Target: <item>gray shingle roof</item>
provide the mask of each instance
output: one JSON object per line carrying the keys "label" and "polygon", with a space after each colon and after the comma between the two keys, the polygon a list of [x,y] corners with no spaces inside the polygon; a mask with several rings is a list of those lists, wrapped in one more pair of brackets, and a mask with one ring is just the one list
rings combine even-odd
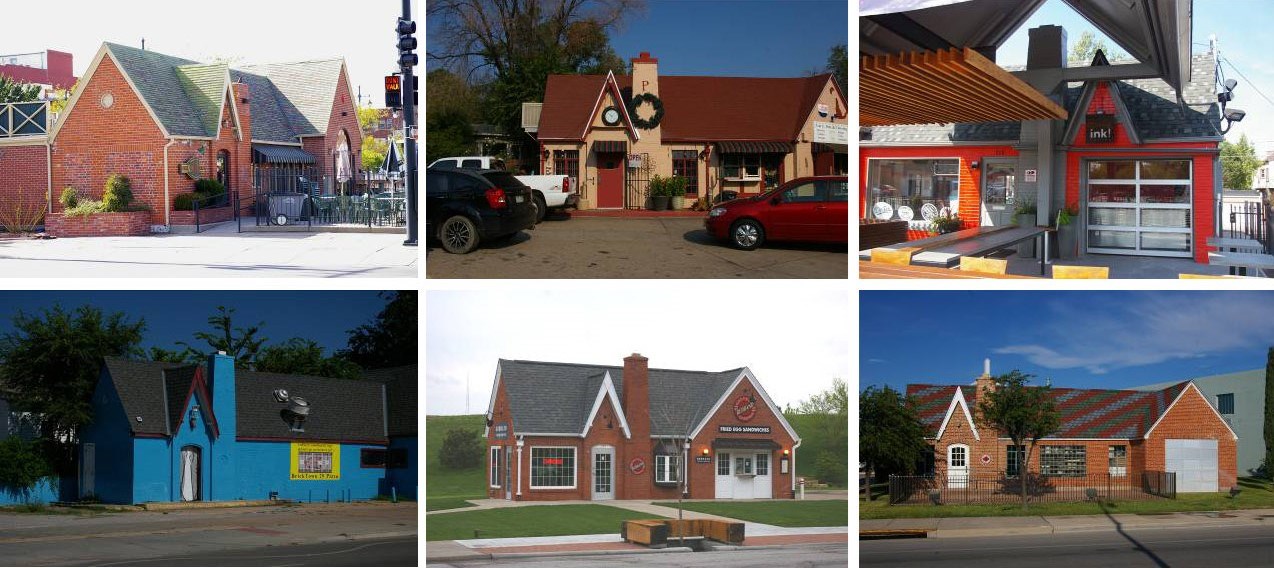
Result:
{"label": "gray shingle roof", "polygon": [[256,140],[287,143],[296,143],[298,134],[288,122],[283,107],[284,98],[267,77],[236,70],[231,74],[239,81],[247,85],[249,90],[249,107],[252,125],[252,138]]}
{"label": "gray shingle roof", "polygon": [[[194,366],[147,361],[137,361],[107,357],[105,365],[123,406],[131,431],[136,434],[168,435],[173,412],[180,418],[181,408],[165,411],[166,407],[180,405],[189,389],[189,382],[193,375]],[[180,389],[180,377],[186,377],[185,390]],[[183,369],[189,369],[188,373],[168,372]]]}
{"label": "gray shingle roof", "polygon": [[386,387],[388,414],[389,436],[416,436],[418,428],[417,397],[419,376],[417,364],[398,367],[365,371],[367,379],[384,383]]}
{"label": "gray shingle roof", "polygon": [[1020,135],[1020,122],[994,122],[992,123],[954,123],[942,124],[885,126],[869,128],[870,137],[865,140],[874,143],[925,143],[976,142],[1016,142]]}
{"label": "gray shingle roof", "polygon": [[[261,113],[280,112],[282,120],[286,121],[295,136],[326,135],[343,63],[340,59],[248,66],[238,69],[246,75],[255,75],[270,82],[274,87],[269,94],[275,98],[276,105],[263,104]],[[255,119],[258,108],[254,101],[261,96],[254,91],[251,110]],[[262,138],[254,131],[253,137],[259,140],[279,140],[275,138]],[[266,117],[272,121],[279,120],[274,117]],[[277,131],[270,131],[270,136],[276,135]]]}
{"label": "gray shingle roof", "polygon": [[[500,359],[501,379],[509,398],[513,416],[513,428],[516,433],[582,433],[605,374],[609,372],[622,405],[623,366],[613,366],[510,360]],[[680,436],[699,423],[728,387],[742,373],[742,368],[718,372],[653,369],[648,372],[652,435]]]}

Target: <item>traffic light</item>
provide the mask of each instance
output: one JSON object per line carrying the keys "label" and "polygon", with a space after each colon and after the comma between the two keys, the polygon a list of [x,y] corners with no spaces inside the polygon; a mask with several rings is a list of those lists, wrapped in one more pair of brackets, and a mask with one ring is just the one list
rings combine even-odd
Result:
{"label": "traffic light", "polygon": [[385,85],[385,105],[389,108],[397,109],[402,107],[402,100],[401,77],[395,74],[386,76],[384,81]]}
{"label": "traffic light", "polygon": [[418,65],[418,55],[412,52],[417,48],[417,39],[412,35],[416,30],[416,25],[414,21],[400,18],[397,27],[398,41],[397,46],[400,54],[399,63],[401,67],[413,67]]}
{"label": "traffic light", "polygon": [[413,104],[418,110],[419,106],[419,81],[420,79],[419,75],[413,75],[412,80],[411,93],[413,101]]}

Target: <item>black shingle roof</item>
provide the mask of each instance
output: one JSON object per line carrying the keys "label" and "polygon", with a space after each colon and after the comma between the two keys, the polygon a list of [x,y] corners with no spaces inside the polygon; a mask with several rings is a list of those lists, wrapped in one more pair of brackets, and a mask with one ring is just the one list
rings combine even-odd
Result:
{"label": "black shingle roof", "polygon": [[[174,413],[179,421],[182,408],[167,409],[181,404],[188,390],[194,367],[186,365],[147,361],[138,361],[107,357],[104,362],[121,401],[132,432],[136,434],[169,435]],[[182,377],[186,377],[184,390],[180,388]],[[170,372],[185,369],[189,372]]]}
{"label": "black shingle roof", "polygon": [[[623,366],[612,366],[543,362],[500,359],[501,378],[509,398],[513,416],[514,431],[520,433],[555,433],[572,434],[582,432],[605,375],[609,372],[622,406]],[[741,372],[742,368],[716,372],[652,369],[648,371],[651,418],[651,435],[681,436],[698,424]]]}
{"label": "black shingle roof", "polygon": [[388,435],[392,437],[401,436],[416,436],[418,428],[417,395],[419,377],[417,364],[406,366],[366,371],[365,376],[370,380],[384,383],[386,387],[388,414]]}

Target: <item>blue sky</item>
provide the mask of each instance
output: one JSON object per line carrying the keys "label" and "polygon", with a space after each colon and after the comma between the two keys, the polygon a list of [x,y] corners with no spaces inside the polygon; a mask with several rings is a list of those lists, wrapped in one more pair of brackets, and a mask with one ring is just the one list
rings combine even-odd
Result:
{"label": "blue sky", "polygon": [[[1236,142],[1245,132],[1261,152],[1274,151],[1274,103],[1264,97],[1274,98],[1274,64],[1268,55],[1274,51],[1274,37],[1269,32],[1274,26],[1274,4],[1267,0],[1194,0],[1192,40],[1195,53],[1206,52],[1209,35],[1216,34],[1223,59],[1230,62],[1221,64],[1226,77],[1240,81],[1231,106],[1247,111],[1247,118],[1233,127],[1225,137]],[[1028,29],[1045,24],[1061,25],[1066,29],[1068,41],[1073,44],[1085,30],[1104,36],[1060,0],[1049,0],[1003,45],[997,55],[997,63],[1004,65],[1025,65]],[[1107,38],[1107,45],[1115,45]]]}
{"label": "blue sky", "polygon": [[209,329],[206,319],[214,314],[218,305],[235,308],[234,324],[245,327],[263,322],[262,333],[272,345],[294,337],[310,338],[325,347],[327,353],[346,346],[346,331],[371,320],[386,304],[376,291],[282,291],[6,291],[0,294],[0,336],[12,331],[12,317],[20,310],[30,315],[59,303],[68,310],[86,304],[97,306],[107,313],[124,311],[132,322],[143,317],[147,325],[143,345],[170,348],[179,340],[193,343],[192,333]]}
{"label": "blue sky", "polygon": [[967,384],[982,372],[983,359],[990,357],[994,376],[1016,369],[1052,380],[1052,385],[1079,388],[1122,388],[1265,367],[1267,349],[1274,344],[1274,291],[1191,291],[1169,292],[1116,291],[862,291],[860,297],[860,389],[884,383],[899,389],[910,383]]}

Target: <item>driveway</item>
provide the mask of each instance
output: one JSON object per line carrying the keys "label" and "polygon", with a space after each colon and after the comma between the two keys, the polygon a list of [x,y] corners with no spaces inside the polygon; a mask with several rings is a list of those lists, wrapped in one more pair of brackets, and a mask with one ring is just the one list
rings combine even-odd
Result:
{"label": "driveway", "polygon": [[198,278],[229,277],[301,277],[318,278],[349,277],[418,278],[419,248],[402,246],[403,234],[336,233],[237,233],[234,223],[227,223],[197,235],[157,235],[134,237],[100,237],[41,240],[26,238],[0,239],[0,273],[7,277],[175,277]]}
{"label": "driveway", "polygon": [[557,217],[548,219],[533,230],[521,232],[507,241],[485,244],[466,256],[448,254],[431,242],[426,255],[426,273],[429,278],[800,278],[843,279],[848,277],[848,248],[843,245],[791,244],[772,243],[753,251],[735,250],[710,238],[704,230],[701,218],[572,218]]}

